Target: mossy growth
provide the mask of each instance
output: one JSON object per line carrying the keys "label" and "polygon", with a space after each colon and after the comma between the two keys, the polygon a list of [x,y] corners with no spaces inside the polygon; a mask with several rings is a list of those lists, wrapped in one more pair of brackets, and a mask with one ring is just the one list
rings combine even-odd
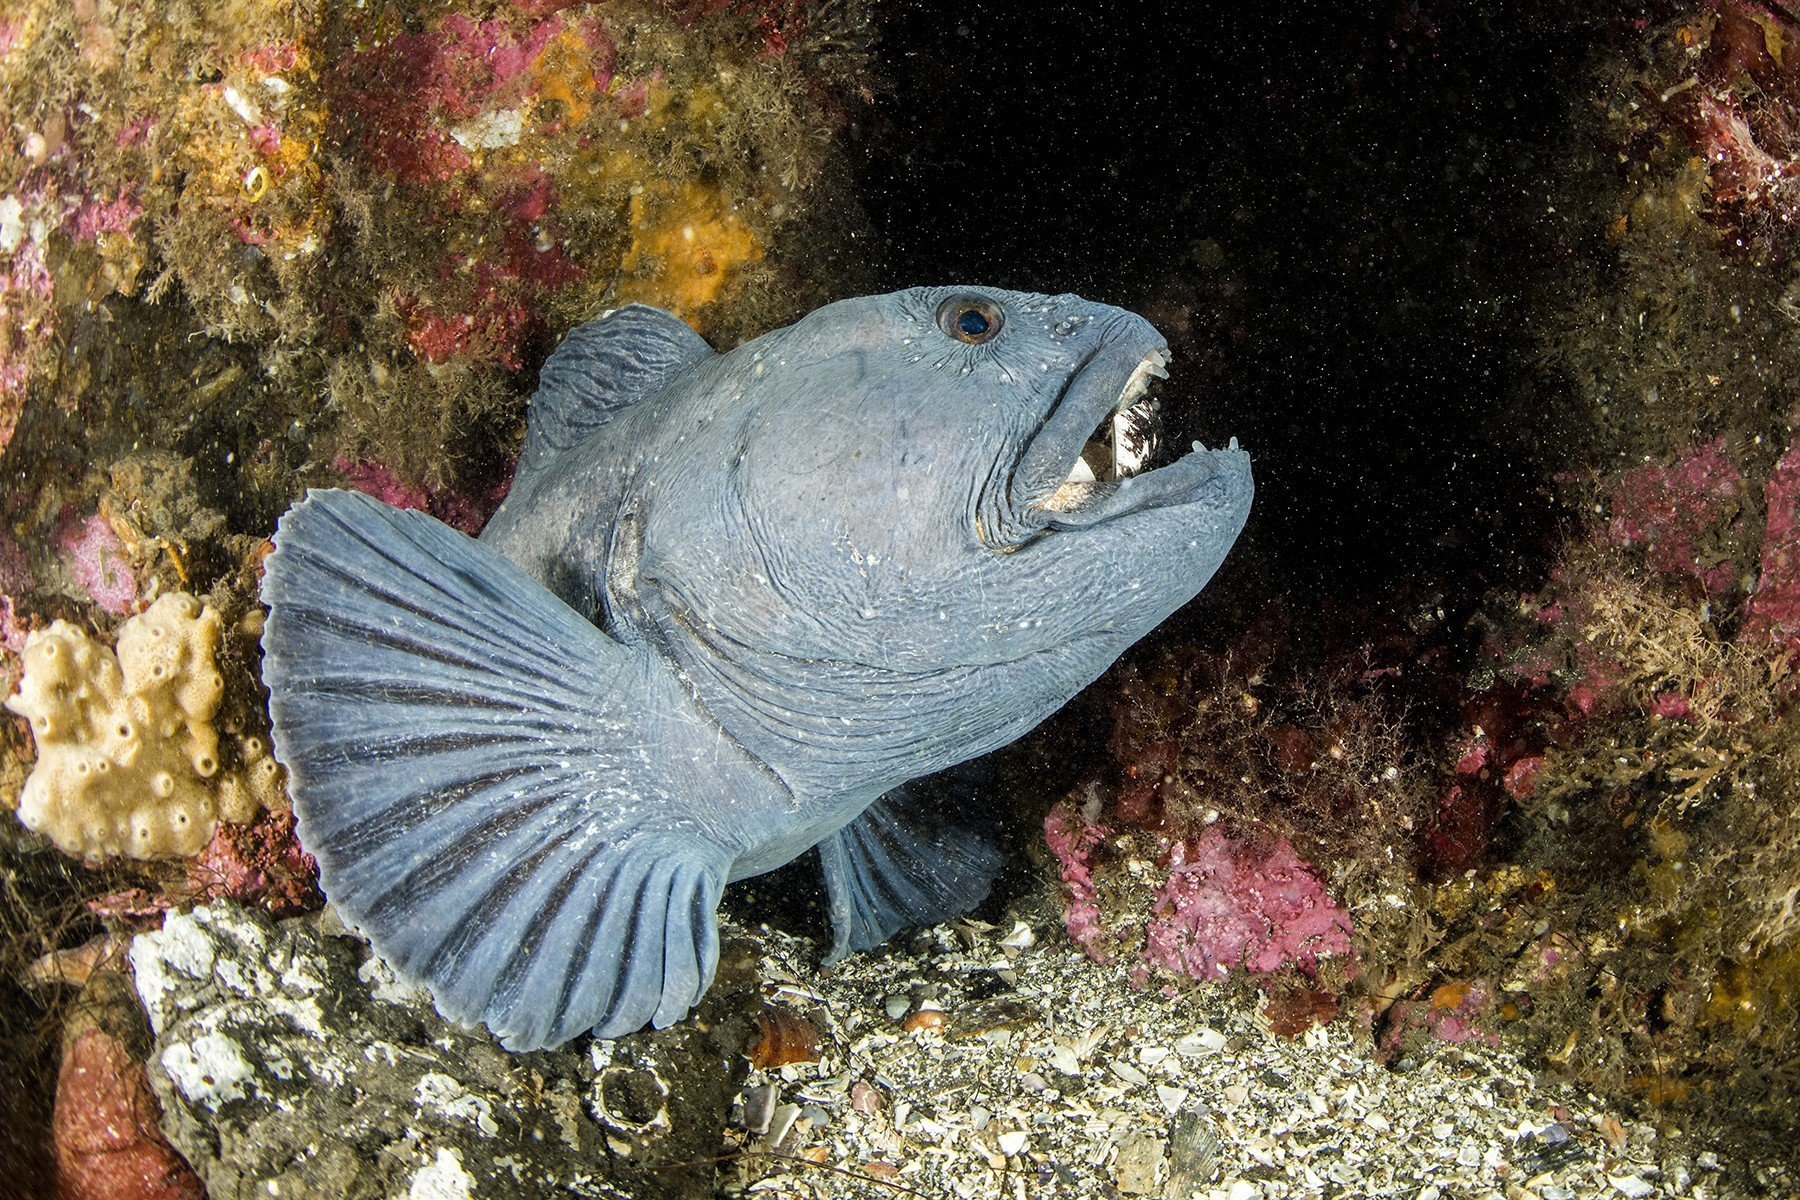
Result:
{"label": "mossy growth", "polygon": [[[1551,882],[1529,905],[1514,907],[1547,932],[1521,942],[1514,984],[1533,1004],[1520,1029],[1564,1071],[1595,1084],[1631,1090],[1675,1115],[1726,1117],[1744,1133],[1773,1128],[1800,1090],[1800,1011],[1792,1001],[1800,943],[1800,817],[1788,800],[1800,787],[1800,729],[1792,662],[1783,654],[1724,635],[1704,599],[1666,581],[1633,578],[1623,563],[1589,555],[1584,570],[1567,574],[1562,587],[1585,600],[1560,650],[1554,633],[1538,647],[1566,664],[1562,673],[1577,699],[1545,712],[1548,743],[1515,818],[1520,840],[1513,858]],[[1505,906],[1489,904],[1485,920]]]}
{"label": "mossy growth", "polygon": [[1269,1020],[1288,1033],[1405,989],[1426,977],[1417,953],[1425,911],[1419,874],[1420,847],[1431,818],[1436,770],[1421,746],[1429,732],[1409,707],[1408,680],[1370,648],[1349,652],[1322,671],[1277,600],[1268,599],[1261,619],[1223,646],[1210,639],[1170,637],[1137,648],[1058,723],[1088,721],[1092,740],[1105,739],[1106,755],[1097,769],[1087,764],[1053,820],[1082,822],[1083,844],[1058,850],[1059,856],[1078,851],[1092,894],[1079,922],[1070,910],[1070,933],[1094,954],[1148,958],[1145,931],[1167,904],[1165,881],[1181,853],[1227,845],[1249,871],[1297,865],[1315,877],[1348,926],[1350,952],[1295,957],[1294,969],[1221,983],[1267,991]]}
{"label": "mossy growth", "polygon": [[[856,206],[837,203],[844,173],[835,136],[864,97],[872,24],[865,4],[798,5],[767,12],[741,5],[510,5],[486,1],[309,8],[278,0],[211,6],[163,0],[146,6],[28,4],[7,19],[0,74],[20,136],[0,153],[0,277],[19,328],[0,333],[0,444],[15,481],[6,524],[29,555],[47,543],[64,508],[93,511],[93,484],[129,453],[193,458],[230,533],[260,536],[303,485],[340,482],[342,468],[373,465],[410,487],[489,503],[505,480],[534,366],[571,325],[629,299],[670,306],[718,341],[731,342],[837,295]],[[835,202],[813,221],[813,194],[829,189]]]}
{"label": "mossy growth", "polygon": [[1567,406],[1551,413],[1550,438],[1570,463],[1618,469],[1723,435],[1745,451],[1759,446],[1772,459],[1791,399],[1800,298],[1784,264],[1769,259],[1767,244],[1720,220],[1711,170],[1675,116],[1677,103],[1693,101],[1711,26],[1700,13],[1681,13],[1643,32],[1601,44],[1547,206],[1559,267],[1546,276],[1532,330],[1545,366],[1570,384],[1545,398]]}

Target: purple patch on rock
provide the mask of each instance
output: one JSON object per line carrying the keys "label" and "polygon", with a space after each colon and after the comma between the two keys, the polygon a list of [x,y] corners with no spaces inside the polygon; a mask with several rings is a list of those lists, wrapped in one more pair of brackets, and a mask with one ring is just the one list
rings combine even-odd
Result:
{"label": "purple patch on rock", "polygon": [[1211,826],[1195,837],[1176,842],[1170,849],[1169,874],[1155,900],[1147,927],[1146,959],[1196,979],[1218,979],[1235,966],[1258,974],[1293,967],[1313,973],[1321,956],[1349,954],[1352,923],[1348,913],[1330,896],[1310,865],[1303,861],[1285,838],[1240,842]]}
{"label": "purple patch on rock", "polygon": [[106,520],[98,513],[67,524],[56,538],[57,551],[72,579],[88,596],[92,602],[112,615],[123,616],[133,611],[139,597],[136,577],[129,563],[123,544]]}

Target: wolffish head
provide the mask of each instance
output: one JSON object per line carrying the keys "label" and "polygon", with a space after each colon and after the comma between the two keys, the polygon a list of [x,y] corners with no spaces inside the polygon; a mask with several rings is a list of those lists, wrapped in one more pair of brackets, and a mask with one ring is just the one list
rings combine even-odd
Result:
{"label": "wolffish head", "polygon": [[1223,559],[1246,518],[1253,490],[1247,454],[1235,447],[1162,453],[1151,386],[1167,373],[1167,343],[1141,316],[1081,299],[960,286],[916,289],[835,303],[704,365],[665,458],[646,517],[638,587],[651,584],[680,623],[749,690],[773,660],[820,662],[967,687],[969,670],[1004,669],[1038,720],[1102,670],[1125,648],[1200,590]]}

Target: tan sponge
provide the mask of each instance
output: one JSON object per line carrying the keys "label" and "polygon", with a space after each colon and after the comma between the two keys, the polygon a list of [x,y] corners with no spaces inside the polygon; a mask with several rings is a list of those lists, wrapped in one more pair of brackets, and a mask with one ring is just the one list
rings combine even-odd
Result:
{"label": "tan sponge", "polygon": [[119,628],[116,654],[75,626],[60,620],[28,637],[23,654],[24,672],[18,693],[5,706],[29,720],[39,755],[20,797],[19,819],[67,852],[92,860],[121,855],[141,859],[184,857],[199,852],[212,837],[218,819],[247,821],[261,805],[260,788],[218,788],[219,736],[214,724],[225,684],[216,663],[221,623],[216,613],[186,593],[167,594]]}

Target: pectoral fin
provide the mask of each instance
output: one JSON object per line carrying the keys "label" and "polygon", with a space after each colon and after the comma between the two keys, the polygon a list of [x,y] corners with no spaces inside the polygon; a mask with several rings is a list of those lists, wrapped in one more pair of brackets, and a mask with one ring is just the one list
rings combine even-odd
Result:
{"label": "pectoral fin", "polygon": [[985,898],[1003,861],[994,831],[969,813],[944,807],[915,782],[887,792],[854,821],[818,844],[835,939],[825,962],[836,962],[852,951],[872,948],[903,928],[939,923],[969,911]]}
{"label": "pectoral fin", "polygon": [[496,552],[421,513],[398,511],[356,492],[316,491],[282,519],[262,590],[270,611],[263,643],[276,753],[288,768],[301,842],[318,859],[324,891],[342,913],[404,977],[428,985],[442,1013],[456,1020],[485,1022],[510,1049],[554,1046],[588,1028],[607,1038],[681,1018],[709,986],[718,955],[714,910],[735,853],[701,803],[732,778],[683,774],[681,764],[731,762],[730,753],[659,662],[612,641]]}

